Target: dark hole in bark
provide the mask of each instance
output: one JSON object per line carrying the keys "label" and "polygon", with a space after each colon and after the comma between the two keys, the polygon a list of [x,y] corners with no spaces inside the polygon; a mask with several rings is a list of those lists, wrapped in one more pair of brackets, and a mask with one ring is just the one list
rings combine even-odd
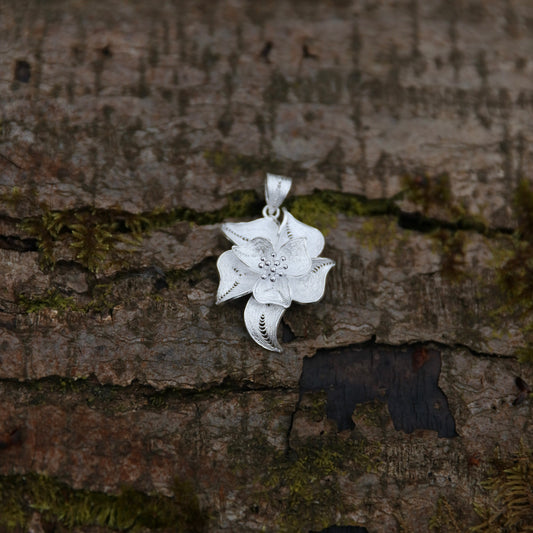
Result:
{"label": "dark hole in bark", "polygon": [[159,292],[165,289],[166,289],[170,288],[167,282],[164,278],[157,278],[154,284],[154,291]]}
{"label": "dark hole in bark", "polygon": [[110,45],[108,44],[101,49],[101,52],[104,57],[109,58],[113,56]]}
{"label": "dark hole in bark", "polygon": [[30,79],[31,75],[31,66],[27,61],[23,60],[17,60],[15,65],[14,72],[14,79],[19,82],[28,83]]}
{"label": "dark hole in bark", "polygon": [[26,238],[28,239],[22,239],[18,237],[14,236],[4,236],[0,235],[0,249],[12,250],[20,252],[34,251],[38,251],[38,244],[36,239]]}
{"label": "dark hole in bark", "polygon": [[267,41],[264,46],[260,53],[260,56],[264,61],[269,62],[269,55],[273,47],[273,43],[271,41]]}
{"label": "dark hole in bark", "polygon": [[302,47],[302,57],[305,59],[318,59],[318,56],[315,54],[310,52],[308,45],[304,44]]}
{"label": "dark hole in bark", "polygon": [[386,401],[395,429],[410,433],[417,429],[428,429],[438,431],[439,437],[456,437],[455,423],[447,402],[447,398],[438,386],[441,363],[439,351],[419,345],[412,345],[404,347],[382,346],[371,343],[365,345],[361,345],[332,350],[320,350],[314,357],[304,359],[302,375],[300,381],[300,393],[324,390],[328,396],[326,410],[328,418],[336,421],[339,431],[355,428],[351,416],[357,404],[365,403],[376,399]]}

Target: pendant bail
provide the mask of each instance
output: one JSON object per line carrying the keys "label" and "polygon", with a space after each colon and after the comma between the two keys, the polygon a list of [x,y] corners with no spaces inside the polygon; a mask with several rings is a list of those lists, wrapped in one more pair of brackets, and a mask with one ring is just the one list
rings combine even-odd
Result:
{"label": "pendant bail", "polygon": [[281,205],[285,199],[291,187],[292,179],[287,177],[267,173],[267,178],[265,182],[265,193],[267,212],[278,212]]}

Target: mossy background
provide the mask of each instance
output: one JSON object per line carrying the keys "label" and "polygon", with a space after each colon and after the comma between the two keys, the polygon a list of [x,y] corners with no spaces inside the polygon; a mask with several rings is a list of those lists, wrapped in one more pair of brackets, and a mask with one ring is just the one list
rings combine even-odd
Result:
{"label": "mossy background", "polygon": [[[533,336],[532,155],[531,11],[526,1],[453,2],[259,1],[205,2],[29,1],[0,5],[1,65],[0,94],[0,423],[0,529],[14,531],[317,531],[336,526],[364,527],[371,533],[395,531],[526,531],[531,521],[531,404]],[[218,256],[230,246],[218,227],[224,220],[245,221],[261,216],[265,172],[292,176],[294,186],[284,205],[298,218],[326,234],[325,256],[335,259],[323,301],[313,306],[294,305],[285,313],[279,333],[286,351],[280,355],[263,352],[248,339],[242,320],[245,300],[215,307]],[[385,360],[389,347],[432,346],[442,362],[437,385],[446,397],[459,435],[445,440],[428,430],[396,431],[383,390],[371,391],[375,402],[355,405],[350,429],[341,431],[327,415],[327,390],[306,402],[299,392],[303,360],[318,353],[367,343]],[[421,349],[394,378],[402,380],[427,364]]]}
{"label": "mossy background", "polygon": [[27,530],[33,511],[39,512],[46,527],[55,528],[61,526],[68,530],[72,530],[78,526],[105,526],[108,530],[121,531],[144,531],[148,530],[190,532],[205,531],[206,515],[201,512],[193,487],[189,484],[176,480],[173,488],[174,496],[149,495],[127,487],[117,495],[74,489],[65,484],[42,475],[30,474],[23,476],[0,476],[0,523],[9,530]]}

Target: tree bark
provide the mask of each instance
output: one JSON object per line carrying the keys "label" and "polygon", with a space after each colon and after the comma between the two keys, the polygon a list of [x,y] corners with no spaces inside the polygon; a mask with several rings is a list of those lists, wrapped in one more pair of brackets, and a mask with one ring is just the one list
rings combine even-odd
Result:
{"label": "tree bark", "polygon": [[[253,1],[76,2],[4,1],[0,3],[1,50],[0,111],[0,391],[0,527],[34,531],[138,529],[180,531],[320,531],[332,526],[353,526],[352,531],[463,531],[482,523],[491,505],[501,505],[496,489],[482,488],[482,482],[504,476],[505,467],[528,466],[532,442],[530,385],[533,371],[517,357],[531,350],[532,173],[532,6],[526,1],[451,2]],[[241,300],[215,307],[217,281],[216,258],[230,246],[219,231],[222,220],[244,221],[260,217],[266,171],[294,177],[288,205],[294,215],[326,233],[325,255],[336,260],[321,303],[290,307],[280,330],[284,353],[261,350],[246,334]],[[530,501],[520,508],[526,518],[532,514]]]}

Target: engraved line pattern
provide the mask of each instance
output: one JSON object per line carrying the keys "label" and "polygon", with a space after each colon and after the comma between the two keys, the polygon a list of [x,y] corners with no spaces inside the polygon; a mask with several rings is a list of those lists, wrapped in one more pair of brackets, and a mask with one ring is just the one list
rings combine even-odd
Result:
{"label": "engraved line pattern", "polygon": [[220,296],[218,297],[217,302],[219,302],[223,300],[236,288],[240,285],[240,282],[236,281],[234,281],[233,285],[224,293]]}
{"label": "engraved line pattern", "polygon": [[285,311],[282,306],[269,304],[261,304],[255,300],[254,296],[251,296],[245,309],[244,315],[246,327],[253,340],[262,347],[272,351],[281,352],[282,350],[277,338],[277,331],[279,323]]}
{"label": "engraved line pattern", "polygon": [[224,232],[233,234],[234,236],[238,237],[238,238],[248,242],[250,241],[250,239],[236,232],[230,228],[226,225],[223,225],[222,228]]}
{"label": "engraved line pattern", "polygon": [[336,262],[329,260],[322,260],[321,262],[317,262],[312,268],[312,273],[316,273],[323,268],[330,265],[334,266]]}

